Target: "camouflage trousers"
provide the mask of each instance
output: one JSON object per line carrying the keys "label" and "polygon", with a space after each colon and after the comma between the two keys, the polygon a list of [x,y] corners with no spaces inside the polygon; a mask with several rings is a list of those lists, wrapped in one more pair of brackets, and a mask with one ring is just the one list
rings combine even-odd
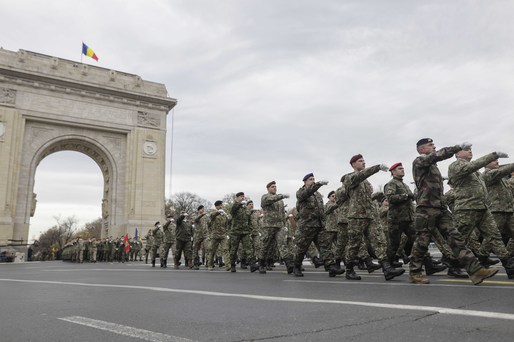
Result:
{"label": "camouflage trousers", "polygon": [[345,253],[345,258],[347,262],[353,262],[364,255],[359,255],[362,248],[366,246],[364,243],[371,245],[373,248],[376,256],[379,261],[384,261],[387,257],[387,246],[386,239],[382,230],[375,220],[371,219],[362,219],[348,218],[348,240]]}
{"label": "camouflage trousers", "polygon": [[[172,243],[170,242],[165,242],[161,244],[159,253],[161,257],[163,260],[167,260],[168,258],[169,252],[172,246]],[[136,257],[137,259],[137,254]]]}
{"label": "camouflage trousers", "polygon": [[199,251],[202,250],[202,256],[206,257],[205,256],[205,247],[204,243],[205,239],[205,236],[199,235],[197,236],[195,236],[193,242],[193,259],[196,261],[200,260],[199,259]]}
{"label": "camouflage trousers", "polygon": [[295,254],[295,246],[294,241],[292,237],[288,235],[290,233],[285,230],[285,228],[281,228],[283,229],[280,229],[277,235],[277,246],[279,253],[280,258],[285,259],[293,259]]}
{"label": "camouflage trousers", "polygon": [[262,254],[263,244],[263,239],[264,235],[260,236],[259,233],[252,233],[251,236],[253,250],[253,254],[257,257],[258,257]]}
{"label": "camouflage trousers", "polygon": [[97,260],[97,249],[90,249],[89,257],[89,261],[92,262],[96,262]]}
{"label": "camouflage trousers", "polygon": [[325,266],[328,266],[335,263],[331,248],[331,244],[328,235],[323,227],[304,227],[298,226],[298,237],[296,240],[296,252],[294,261],[296,266],[301,266],[303,262],[304,257],[309,247],[312,242],[318,246],[321,258],[324,262]]}
{"label": "camouflage trousers", "polygon": [[252,263],[255,261],[255,256],[253,253],[252,241],[251,238],[250,233],[229,233],[230,253],[230,260],[232,265],[236,265],[235,264],[237,260],[237,255],[239,248],[239,244],[242,243],[242,257]]}
{"label": "camouflage trousers", "polygon": [[404,246],[403,247],[405,255],[410,255],[415,238],[415,233],[414,226],[412,221],[399,221],[393,222],[389,221],[388,223],[389,243],[387,247],[387,255],[390,261],[396,260],[398,251],[401,245],[402,234],[406,237]]}
{"label": "camouflage trousers", "polygon": [[274,259],[275,255],[275,249],[277,245],[277,238],[278,234],[281,229],[280,227],[263,227],[262,245],[262,249],[259,258],[263,260],[267,260]]}
{"label": "camouflage trousers", "polygon": [[[500,258],[508,258],[509,254],[502,240],[501,235],[497,227],[492,214],[487,208],[482,210],[457,210],[454,215],[455,225],[460,233],[464,236],[466,242],[475,255],[484,256],[488,256],[490,250]],[[483,238],[481,246],[477,240],[471,238],[475,229],[478,229]]]}
{"label": "camouflage trousers", "polygon": [[208,256],[208,268],[214,268],[214,258],[218,255],[222,255],[224,260],[225,264],[230,264],[230,258],[228,250],[228,240],[225,237],[221,238],[209,238],[210,244],[208,250],[209,251]]}
{"label": "camouflage trousers", "polygon": [[187,264],[192,261],[193,252],[192,251],[192,244],[190,240],[180,240],[176,239],[176,245],[174,259],[175,265],[177,265],[181,258],[182,254],[184,254],[185,262],[186,266],[191,266]]}
{"label": "camouflage trousers", "polygon": [[158,252],[161,259],[162,261],[162,254],[160,254],[162,249],[161,248],[161,244],[153,244],[151,250],[151,259],[152,263],[154,263],[156,259]]}
{"label": "camouflage trousers", "polygon": [[442,235],[447,237],[450,248],[451,247],[453,254],[466,269],[467,273],[471,275],[480,269],[481,267],[477,259],[469,249],[467,249],[463,235],[454,227],[452,214],[447,209],[424,207],[417,207],[415,215],[415,224],[416,238],[412,250],[411,261],[409,266],[411,275],[418,274],[422,272],[423,263],[428,251],[428,247],[432,235],[436,234],[436,231],[440,231]]}
{"label": "camouflage trousers", "polygon": [[[493,216],[504,243],[505,244],[510,256],[514,256],[514,214],[511,212],[492,212]],[[486,248],[490,251],[490,246],[486,244]]]}

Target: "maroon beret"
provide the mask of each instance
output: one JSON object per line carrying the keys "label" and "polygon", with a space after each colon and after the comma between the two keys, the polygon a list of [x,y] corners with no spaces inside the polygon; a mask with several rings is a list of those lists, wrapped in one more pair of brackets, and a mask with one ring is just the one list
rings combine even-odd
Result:
{"label": "maroon beret", "polygon": [[364,157],[360,154],[356,154],[358,155],[354,155],[350,160],[350,164],[351,164]]}
{"label": "maroon beret", "polygon": [[398,167],[398,166],[402,166],[402,163],[400,162],[398,162],[394,164],[389,168],[389,171],[391,171]]}

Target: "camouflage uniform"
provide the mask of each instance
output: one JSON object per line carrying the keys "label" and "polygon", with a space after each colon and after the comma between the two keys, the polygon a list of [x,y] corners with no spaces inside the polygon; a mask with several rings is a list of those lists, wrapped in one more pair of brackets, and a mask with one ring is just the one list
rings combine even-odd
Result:
{"label": "camouflage uniform", "polygon": [[[160,224],[153,229],[152,233],[153,239],[153,243],[151,251],[151,255],[152,267],[155,267],[156,257],[159,250],[159,253],[161,249],[161,245],[163,244],[163,239],[164,235],[162,230],[160,228]],[[162,255],[160,255],[160,259],[161,267],[164,267]]]}
{"label": "camouflage uniform", "polygon": [[145,238],[146,241],[144,251],[145,249],[145,264],[149,263],[148,262],[148,258],[152,249],[153,243],[153,241],[152,230],[149,230]]}
{"label": "camouflage uniform", "polygon": [[202,250],[202,258],[205,259],[206,255],[205,251],[207,234],[208,229],[207,229],[209,217],[206,213],[197,214],[197,215],[194,219],[193,247],[193,263],[194,269],[198,269],[198,266],[201,264],[200,261],[199,251]]}
{"label": "camouflage uniform", "polygon": [[90,243],[90,247],[89,252],[90,250],[89,257],[89,261],[92,263],[96,263],[97,259],[98,241],[96,241],[96,238],[91,238]]}
{"label": "camouflage uniform", "polygon": [[177,220],[176,225],[176,229],[175,233],[176,237],[176,247],[174,261],[174,268],[178,269],[182,253],[184,254],[185,262],[187,267],[191,268],[193,267],[192,262],[192,244],[193,228],[191,223],[186,219],[186,215],[182,214]]}
{"label": "camouflage uniform", "polygon": [[[488,191],[488,200],[490,211],[491,211],[506,247],[509,252],[510,256],[514,256],[514,198],[513,193],[509,187],[506,177],[510,175],[514,170],[514,163],[501,166],[497,169],[486,169],[482,175]],[[488,248],[488,244],[483,245]]]}
{"label": "camouflage uniform", "polygon": [[252,210],[251,215],[251,219],[250,223],[251,229],[251,238],[253,249],[253,254],[258,258],[262,253],[263,243],[262,238],[263,234],[262,217],[260,210]]}
{"label": "camouflage uniform", "polygon": [[[216,255],[223,255],[223,260],[224,258],[226,265],[230,264],[229,258],[230,259],[228,251],[227,240],[228,219],[226,214],[222,209],[214,211],[210,214],[210,219],[208,227],[208,232],[210,244],[208,251],[209,251],[208,264],[209,269],[214,269],[214,259]],[[222,264],[222,260],[218,259],[219,268]],[[218,249],[221,249],[219,253],[218,254]]]}
{"label": "camouflage uniform", "polygon": [[334,265],[335,263],[331,249],[330,241],[325,230],[325,225],[326,219],[325,215],[322,195],[317,190],[323,185],[318,182],[309,187],[304,186],[299,189],[296,194],[297,201],[296,206],[298,211],[299,219],[297,225],[296,253],[294,263],[295,269],[301,269],[303,259],[312,241],[319,246],[319,251],[326,267],[328,269],[330,265]]}
{"label": "camouflage uniform", "polygon": [[[253,253],[251,238],[251,228],[250,226],[251,214],[250,210],[245,206],[247,205],[236,201],[232,206],[230,212],[232,217],[231,224],[229,231],[230,257],[231,266],[235,268],[237,257],[237,253],[239,248],[239,244],[242,243],[243,253],[249,260],[254,261],[255,257]],[[246,264],[247,260],[241,260],[241,267]]]}
{"label": "camouflage uniform", "polygon": [[389,243],[387,253],[390,261],[395,261],[397,259],[396,255],[400,245],[401,235],[403,232],[407,237],[406,250],[411,251],[415,238],[415,233],[413,224],[414,220],[414,213],[413,202],[414,196],[408,185],[404,183],[402,177],[394,177],[384,186],[384,193],[389,203],[389,207],[387,211],[387,221],[389,237]]}
{"label": "camouflage uniform", "polygon": [[[164,224],[163,229],[163,244],[161,245],[161,249],[160,254],[162,257],[163,262],[164,260],[164,267],[167,267],[167,262],[169,254],[169,252],[175,240],[174,234],[175,228],[175,223],[173,219],[172,218],[168,218],[166,223]],[[173,249],[172,252],[173,254]]]}
{"label": "camouflage uniform", "polygon": [[[286,225],[285,207],[284,204],[283,199],[288,197],[281,194],[275,194],[267,193],[261,196],[261,206],[263,214],[263,223],[262,250],[259,259],[259,267],[265,267],[267,262],[270,267],[274,262],[275,249],[277,245],[277,235],[281,229],[283,229]],[[290,263],[292,268],[292,260],[286,259],[285,261],[288,266]],[[261,273],[265,273],[265,270],[260,269]]]}
{"label": "camouflage uniform", "polygon": [[[359,249],[362,247],[364,233],[368,236],[376,237],[376,235],[368,235],[370,232],[377,233],[377,209],[374,205],[371,197],[373,190],[371,184],[366,179],[380,171],[380,165],[376,165],[357,172],[357,171],[347,175],[344,184],[348,194],[348,242],[345,255],[347,262],[353,266],[357,263]],[[380,262],[386,261],[386,246],[375,239],[379,243],[375,246],[375,254]]]}
{"label": "camouflage uniform", "polygon": [[417,190],[415,222],[416,239],[413,246],[411,261],[409,266],[411,276],[416,276],[422,274],[422,268],[427,251],[431,236],[437,230],[447,237],[453,253],[466,268],[467,273],[471,275],[482,268],[471,251],[467,249],[463,237],[453,225],[453,218],[443,201],[443,180],[436,163],[451,157],[457,152],[461,150],[461,146],[456,146],[443,148],[427,155],[420,155],[413,162],[413,175]]}
{"label": "camouflage uniform", "polygon": [[[453,187],[455,195],[455,210],[454,214],[456,227],[467,241],[475,229],[478,229],[484,238],[484,244],[487,244],[499,258],[504,259],[509,257],[509,253],[506,249],[493,217],[487,206],[487,189],[481,175],[478,170],[493,161],[498,159],[497,153],[491,153],[473,161],[469,161],[459,158],[449,166],[448,172],[449,182]],[[476,244],[469,244],[468,246],[477,256],[486,257],[489,255],[480,254],[485,251]]]}

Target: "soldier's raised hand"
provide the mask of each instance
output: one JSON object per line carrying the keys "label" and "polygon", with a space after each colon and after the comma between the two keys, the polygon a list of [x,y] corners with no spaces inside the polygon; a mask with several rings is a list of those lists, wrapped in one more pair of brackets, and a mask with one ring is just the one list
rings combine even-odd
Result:
{"label": "soldier's raised hand", "polygon": [[325,180],[323,180],[319,182],[321,185],[327,185],[329,182]]}
{"label": "soldier's raised hand", "polygon": [[460,144],[460,146],[462,149],[463,150],[470,149],[472,146],[472,144],[468,142],[464,142]]}
{"label": "soldier's raised hand", "polygon": [[496,151],[495,153],[497,154],[498,158],[507,158],[510,156],[507,153],[503,152]]}
{"label": "soldier's raised hand", "polygon": [[380,164],[380,170],[385,172],[389,170],[389,167],[388,166],[384,164]]}
{"label": "soldier's raised hand", "polygon": [[283,194],[283,198],[287,198],[285,199],[290,198],[290,195],[288,194]]}

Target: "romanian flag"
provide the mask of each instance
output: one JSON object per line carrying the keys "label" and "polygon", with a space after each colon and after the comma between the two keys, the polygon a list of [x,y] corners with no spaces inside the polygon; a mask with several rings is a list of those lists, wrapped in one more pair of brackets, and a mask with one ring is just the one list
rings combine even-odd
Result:
{"label": "romanian flag", "polygon": [[130,246],[128,237],[128,233],[127,233],[124,238],[123,243],[124,241],[125,251],[128,252],[130,251]]}
{"label": "romanian flag", "polygon": [[94,51],[86,45],[87,44],[82,43],[82,54],[83,54],[94,59],[94,60],[98,61],[98,58]]}

